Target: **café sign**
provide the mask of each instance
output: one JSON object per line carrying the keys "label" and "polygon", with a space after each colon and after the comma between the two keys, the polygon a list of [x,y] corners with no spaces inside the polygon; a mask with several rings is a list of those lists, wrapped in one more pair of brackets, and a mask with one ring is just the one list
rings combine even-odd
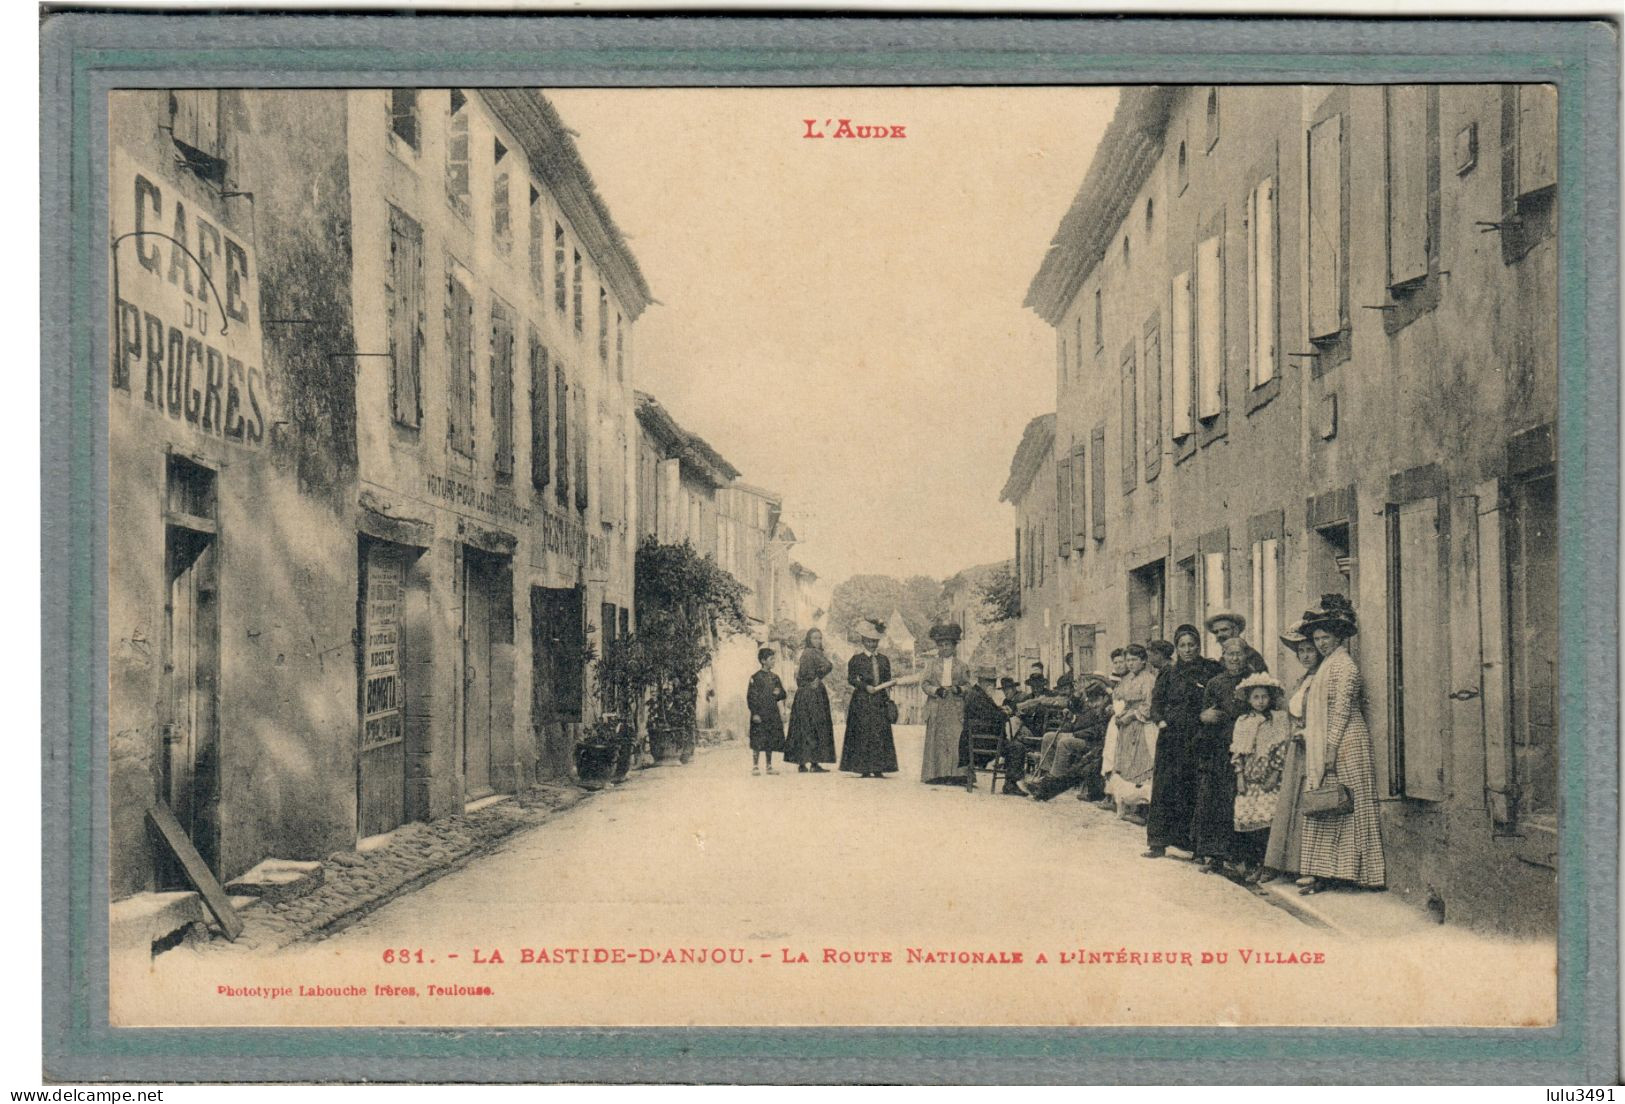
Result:
{"label": "caf\u00e9 sign", "polygon": [[252,244],[224,225],[173,180],[133,161],[123,150],[114,150],[110,188],[112,290],[114,302],[111,386],[138,395],[148,406],[202,434],[248,446],[262,445],[268,422],[268,382],[262,360],[259,275]]}

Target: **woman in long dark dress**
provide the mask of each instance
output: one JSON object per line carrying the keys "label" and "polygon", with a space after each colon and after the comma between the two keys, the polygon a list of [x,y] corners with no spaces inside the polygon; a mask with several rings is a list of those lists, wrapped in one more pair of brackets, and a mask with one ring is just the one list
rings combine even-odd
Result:
{"label": "woman in long dark dress", "polygon": [[796,690],[790,715],[786,760],[797,763],[799,771],[825,772],[822,764],[835,762],[836,754],[829,696],[824,681],[834,667],[824,652],[822,632],[812,628],[806,635],[796,674]]}
{"label": "woman in long dark dress", "polygon": [[1169,846],[1192,851],[1192,825],[1198,786],[1194,743],[1199,733],[1203,695],[1207,681],[1220,672],[1220,665],[1200,655],[1201,636],[1196,627],[1181,624],[1174,636],[1175,660],[1167,669],[1167,680],[1155,700],[1153,718],[1162,728],[1156,744],[1151,803],[1147,823],[1147,850],[1143,853],[1146,858],[1162,858]]}
{"label": "woman in long dark dress", "polygon": [[1209,678],[1205,686],[1199,732],[1192,746],[1197,776],[1197,791],[1192,830],[1193,854],[1204,871],[1218,870],[1235,857],[1234,809],[1236,793],[1235,777],[1230,752],[1234,725],[1246,707],[1236,692],[1241,681],[1247,677],[1249,661],[1246,643],[1236,636],[1223,643],[1221,672]]}
{"label": "woman in long dark dress", "polygon": [[853,687],[839,767],[842,772],[858,773],[866,779],[899,770],[888,709],[890,701],[888,692],[892,682],[889,658],[877,651],[884,630],[872,621],[859,622],[856,631],[865,649],[848,662],[848,683]]}

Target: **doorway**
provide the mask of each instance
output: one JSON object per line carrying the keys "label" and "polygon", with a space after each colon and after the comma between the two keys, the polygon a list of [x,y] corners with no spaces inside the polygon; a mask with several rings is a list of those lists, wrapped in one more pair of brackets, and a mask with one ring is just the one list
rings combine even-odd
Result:
{"label": "doorway", "polygon": [[388,832],[406,822],[405,690],[403,662],[404,651],[406,550],[399,546],[363,538],[360,549],[359,624],[361,635],[361,690],[357,792],[358,836],[363,838]]}
{"label": "doorway", "polygon": [[584,593],[582,588],[531,587],[530,594],[532,645],[532,723],[536,744],[541,753],[540,773],[546,777],[568,777],[571,770],[571,741],[564,726],[581,722],[584,684]]}
{"label": "doorway", "polygon": [[1130,640],[1142,644],[1165,638],[1166,560],[1160,559],[1129,572],[1128,605]]}
{"label": "doorway", "polygon": [[493,752],[494,718],[496,713],[494,663],[499,634],[499,620],[505,611],[500,591],[507,576],[502,557],[465,545],[463,551],[463,749],[464,801],[477,799],[493,793]]}
{"label": "doorway", "polygon": [[1511,487],[1512,507],[1508,540],[1511,626],[1510,673],[1513,749],[1516,783],[1516,816],[1521,826],[1546,825],[1555,831],[1557,810],[1558,702],[1556,667],[1558,654],[1557,487],[1555,470],[1548,468],[1516,481]]}
{"label": "doorway", "polygon": [[[215,472],[180,457],[168,457],[165,541],[166,574],[160,794],[210,870],[218,874],[220,849],[218,711],[219,642],[217,534],[215,524]],[[190,881],[177,862],[165,850],[158,861],[157,889],[190,888]]]}

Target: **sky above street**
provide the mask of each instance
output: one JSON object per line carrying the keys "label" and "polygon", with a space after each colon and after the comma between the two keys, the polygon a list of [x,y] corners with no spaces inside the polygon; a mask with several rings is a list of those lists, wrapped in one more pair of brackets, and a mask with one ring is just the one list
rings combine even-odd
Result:
{"label": "sky above street", "polygon": [[[1028,284],[1078,187],[1116,102],[1113,89],[807,89],[549,90],[659,301],[636,324],[637,383],[741,470],[744,480],[780,493],[800,543],[792,554],[831,584],[855,573],[946,575],[1012,554],[1014,514],[998,497],[1023,426],[1054,403],[1054,331],[1021,305]],[[906,138],[835,138],[842,118],[858,125],[903,126]],[[806,118],[829,137],[808,139]]]}

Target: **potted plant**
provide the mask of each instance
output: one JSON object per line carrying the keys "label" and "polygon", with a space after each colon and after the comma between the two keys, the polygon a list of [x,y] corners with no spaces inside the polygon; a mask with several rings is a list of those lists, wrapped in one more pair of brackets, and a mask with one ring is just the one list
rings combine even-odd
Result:
{"label": "potted plant", "polygon": [[598,696],[604,710],[601,720],[613,725],[616,752],[611,781],[623,781],[633,762],[651,684],[655,676],[646,642],[641,636],[632,635],[607,642],[602,656],[595,665],[595,678]]}
{"label": "potted plant", "polygon": [[618,720],[610,714],[593,721],[575,747],[575,758],[578,779],[581,785],[591,789],[599,789],[609,782],[615,769],[620,743],[620,726]]}

